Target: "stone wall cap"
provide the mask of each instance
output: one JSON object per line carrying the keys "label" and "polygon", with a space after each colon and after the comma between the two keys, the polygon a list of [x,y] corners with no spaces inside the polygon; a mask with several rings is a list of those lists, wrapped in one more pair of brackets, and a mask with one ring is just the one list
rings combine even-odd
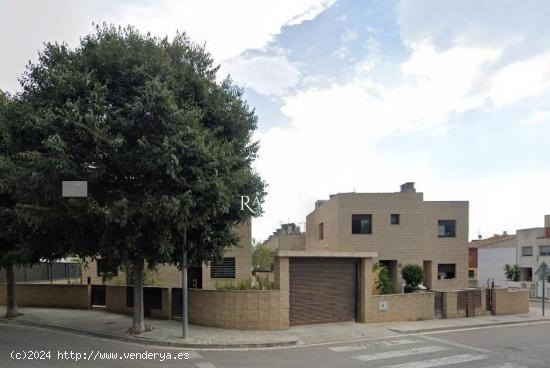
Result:
{"label": "stone wall cap", "polygon": [[378,252],[353,252],[331,251],[316,250],[304,251],[286,251],[282,250],[277,253],[277,257],[315,257],[322,258],[320,257],[329,258],[374,258],[378,257]]}

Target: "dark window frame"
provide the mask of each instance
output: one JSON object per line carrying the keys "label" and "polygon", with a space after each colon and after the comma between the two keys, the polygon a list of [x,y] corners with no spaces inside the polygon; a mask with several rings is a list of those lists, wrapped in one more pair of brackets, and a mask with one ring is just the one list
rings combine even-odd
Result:
{"label": "dark window frame", "polygon": [[540,245],[539,248],[539,256],[550,256],[550,250],[549,251],[545,251],[543,252],[542,248],[550,249],[550,246],[550,245]]}
{"label": "dark window frame", "polygon": [[212,263],[210,266],[210,278],[219,278],[236,279],[236,261],[235,257],[224,257],[220,262],[216,264]]}
{"label": "dark window frame", "polygon": [[[438,220],[437,232],[438,238],[456,238],[457,230],[457,221],[455,220]],[[445,226],[444,234],[441,234],[440,230],[441,226]],[[450,231],[449,232],[447,227],[449,227]]]}
{"label": "dark window frame", "polygon": [[[372,234],[373,225],[372,214],[352,214],[352,227],[351,231],[353,235],[367,235]],[[363,226],[363,221],[369,221],[365,229]]]}
{"label": "dark window frame", "polygon": [[322,222],[320,223],[319,224],[318,230],[319,232],[319,240],[323,240],[324,238],[324,223]]}
{"label": "dark window frame", "polygon": [[[526,257],[533,256],[533,246],[522,246],[521,249],[522,253],[522,257]],[[530,254],[526,254],[525,250],[528,249],[530,250]]]}
{"label": "dark window frame", "polygon": [[[437,268],[437,276],[438,280],[452,280],[457,278],[456,272],[457,266],[456,268],[456,263],[438,263]],[[444,271],[440,269],[443,267],[446,268],[446,266],[452,266],[454,270],[452,272],[448,271]],[[441,273],[445,273],[445,277],[441,277]]]}
{"label": "dark window frame", "polygon": [[118,267],[114,266],[110,264],[108,259],[102,258],[96,260],[97,267],[96,272],[97,272],[97,276],[102,277],[106,275],[106,274],[110,274],[110,276],[117,277],[118,275]]}
{"label": "dark window frame", "polygon": [[399,225],[400,223],[400,214],[391,214],[390,217],[390,224],[393,225]]}

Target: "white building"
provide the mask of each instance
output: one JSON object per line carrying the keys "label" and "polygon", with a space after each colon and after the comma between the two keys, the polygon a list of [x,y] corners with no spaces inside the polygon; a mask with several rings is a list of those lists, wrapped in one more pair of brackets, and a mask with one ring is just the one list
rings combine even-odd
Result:
{"label": "white building", "polygon": [[477,249],[477,287],[486,287],[494,282],[495,286],[506,286],[507,281],[504,272],[504,266],[507,264],[512,265],[516,264],[516,236],[507,234],[505,231],[502,235],[495,235],[489,238],[471,241],[469,247]]}
{"label": "white building", "polygon": [[[543,261],[550,266],[550,215],[545,215],[545,226],[536,228],[517,230],[517,241],[516,256],[522,271],[521,276],[521,281],[530,283],[532,289],[531,296],[542,297],[542,285],[535,273]],[[545,291],[547,296],[550,290]]]}

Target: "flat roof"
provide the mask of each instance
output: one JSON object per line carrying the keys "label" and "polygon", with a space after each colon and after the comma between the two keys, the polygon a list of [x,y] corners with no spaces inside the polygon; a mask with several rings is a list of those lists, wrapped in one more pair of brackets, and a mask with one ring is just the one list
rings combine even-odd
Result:
{"label": "flat roof", "polygon": [[347,252],[335,251],[313,250],[307,251],[279,251],[277,255],[280,257],[313,257],[336,258],[375,258],[378,256],[378,252]]}

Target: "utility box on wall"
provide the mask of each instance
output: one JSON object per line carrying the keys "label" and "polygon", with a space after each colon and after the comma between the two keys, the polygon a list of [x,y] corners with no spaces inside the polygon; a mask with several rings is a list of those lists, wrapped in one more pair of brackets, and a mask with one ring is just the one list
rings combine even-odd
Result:
{"label": "utility box on wall", "polygon": [[380,301],[379,304],[379,311],[387,311],[388,309],[388,302],[386,301]]}

